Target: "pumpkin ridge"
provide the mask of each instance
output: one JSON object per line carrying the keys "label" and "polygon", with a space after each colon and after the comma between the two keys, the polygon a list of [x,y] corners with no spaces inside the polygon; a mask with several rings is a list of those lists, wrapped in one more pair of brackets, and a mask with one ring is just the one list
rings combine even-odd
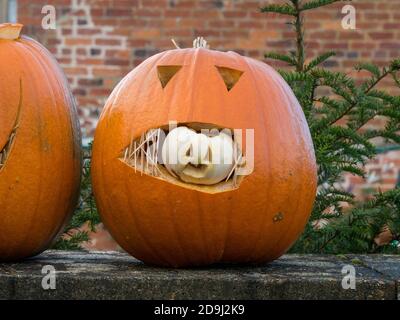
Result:
{"label": "pumpkin ridge", "polygon": [[187,250],[183,244],[183,241],[180,235],[180,232],[176,232],[179,230],[176,220],[174,216],[174,212],[171,210],[169,210],[170,219],[172,227],[172,228],[175,232],[174,233],[175,239],[176,237],[176,242],[182,254],[185,259],[184,261],[189,261],[189,263],[193,263],[191,258],[187,251]]}
{"label": "pumpkin ridge", "polygon": [[[154,247],[150,242],[148,238],[144,236],[141,230],[141,224],[136,217],[135,210],[134,210],[132,205],[132,201],[130,197],[127,197],[128,205],[131,213],[131,217],[136,228],[135,228],[137,233],[144,243],[145,246],[150,249],[150,253],[156,260],[160,260],[166,263],[167,264],[171,264],[171,261],[167,258],[155,248]],[[126,189],[129,190],[128,180],[126,180],[124,184]]]}
{"label": "pumpkin ridge", "polygon": [[[116,102],[121,96],[123,91],[127,89],[128,83],[132,76],[135,70],[132,70],[116,86],[106,102],[106,106],[100,116],[99,120],[99,124],[96,129],[93,146],[93,158],[91,166],[92,170],[96,172],[96,167],[103,163],[104,163],[105,145],[96,142],[101,139],[98,136],[102,126],[108,127],[108,121],[107,117],[112,114],[116,107]],[[111,195],[103,190],[103,185],[108,184],[108,179],[105,175],[105,170],[98,170],[98,175],[92,175],[93,191],[99,210],[100,216],[103,210],[108,210],[112,205]],[[141,235],[140,231],[138,231],[137,223],[134,214],[131,214],[131,218],[133,222],[132,225],[135,232],[139,237],[144,240],[143,243],[149,255],[155,260],[159,259],[164,263],[165,263],[164,259],[154,252],[153,248],[147,244],[147,241]],[[105,195],[102,201],[97,200],[97,194],[103,194]],[[126,247],[122,241],[120,245],[127,250],[131,250],[131,248]],[[111,222],[109,228],[112,234],[113,227]],[[132,208],[129,200],[127,200],[130,209]],[[105,221],[103,221],[105,225],[109,224]],[[127,184],[125,182],[125,189],[127,188]]]}
{"label": "pumpkin ridge", "polygon": [[[44,180],[40,179],[36,188],[37,198],[35,202],[35,206],[32,210],[29,221],[27,230],[31,230],[37,219],[42,198],[43,190],[43,181]],[[39,119],[35,124],[40,127],[43,122],[42,119],[42,110],[38,107],[40,104],[36,92],[39,92],[36,81],[32,81],[31,85],[35,88],[33,97],[35,98],[34,104],[37,110],[39,110],[36,115]],[[46,73],[36,54],[29,46],[24,43],[22,43],[26,52],[29,52],[31,56],[30,58],[37,62],[35,66],[40,67],[44,75]],[[39,151],[40,161],[37,162],[39,167],[38,171],[40,176],[44,175],[43,166],[43,154]],[[21,238],[20,243],[29,242],[29,232],[26,232],[24,237]],[[42,136],[42,131],[38,129],[39,143],[39,150],[43,139]],[[41,248],[36,248],[36,252],[33,253],[35,254],[42,249]],[[25,55],[21,55],[22,60],[26,60]],[[30,72],[34,78],[37,73]],[[26,65],[30,65],[27,63],[30,61],[24,61]],[[33,68],[33,64],[31,63],[29,68]],[[47,246],[47,242],[45,245]],[[50,92],[47,93],[50,94]]]}
{"label": "pumpkin ridge", "polygon": [[[73,154],[73,159],[79,162],[78,167],[81,171],[82,165],[82,155],[80,151],[79,143],[77,141],[81,141],[79,126],[74,127],[75,122],[74,117],[76,114],[75,104],[71,92],[62,77],[61,70],[57,64],[55,59],[47,49],[41,50],[43,46],[33,39],[23,36],[22,39],[24,45],[32,52],[32,56],[36,59],[38,65],[42,70],[44,74],[49,75],[45,80],[48,87],[48,95],[57,114],[51,118],[59,123],[58,127],[62,127],[62,106],[57,102],[59,101],[58,96],[59,96],[68,103],[73,112],[68,115],[68,129],[70,130],[69,134],[58,134],[58,139],[60,142],[60,149],[65,149],[67,136],[70,135],[71,147]],[[50,239],[55,239],[55,237],[63,232],[63,228],[67,221],[72,215],[75,208],[75,204],[79,196],[79,187],[73,195],[72,193],[70,198],[65,209],[66,214],[63,220],[60,219],[59,226],[54,228],[53,233],[50,237]],[[60,181],[64,181],[66,177],[65,176],[67,161],[60,161],[62,166],[55,172],[59,175]],[[61,199],[63,194],[63,185],[59,184],[55,203],[61,203]],[[52,85],[55,81],[60,88],[64,88],[62,92],[56,92]],[[44,63],[43,60],[36,58],[40,56],[43,56],[48,59],[52,65]],[[78,178],[79,186],[80,184],[81,174]],[[55,72],[51,73],[51,68],[52,66]],[[53,210],[59,210],[58,205]],[[67,149],[62,151],[67,153]],[[53,76],[56,72],[57,76]],[[61,159],[61,154],[59,156]]]}
{"label": "pumpkin ridge", "polygon": [[[135,210],[133,210],[132,200],[127,196],[128,207],[131,214],[129,215],[133,222],[133,227],[136,233],[142,241],[144,246],[148,248],[147,253],[151,255],[154,261],[159,261],[165,265],[171,265],[171,261],[156,249],[149,239],[143,235],[142,228],[142,224],[138,220],[135,213]],[[111,107],[103,113],[100,120],[113,112],[117,106],[117,100],[121,98],[125,91],[129,89],[131,79],[134,75],[135,70],[133,70],[117,85],[115,95],[114,92],[111,94],[112,100],[107,101],[106,105]],[[153,56],[155,66],[156,65],[159,65],[161,60],[163,59],[163,52]],[[104,175],[104,170],[100,170],[100,175],[105,184],[108,179]],[[107,195],[106,203],[108,204],[105,206],[110,207],[113,201],[110,199],[110,195]],[[103,151],[105,147],[104,145],[100,145],[102,150],[100,153],[101,157],[101,161],[103,162]],[[145,61],[140,65],[147,70],[147,64],[150,63]],[[128,180],[124,184],[126,190],[129,190]],[[98,148],[96,141],[96,135],[94,149]],[[139,91],[144,93],[144,90]],[[94,184],[94,188],[97,186]]]}
{"label": "pumpkin ridge", "polygon": [[[254,237],[255,241],[248,259],[251,261],[254,255],[258,249],[259,241],[262,237],[263,232],[265,229],[264,225],[265,225],[266,218],[267,214],[270,210],[270,204],[268,203],[265,214],[261,214],[261,221],[258,225],[258,229],[257,236]],[[255,73],[247,58],[242,58],[247,68],[247,72],[251,75],[250,80],[251,78],[253,88],[254,88],[256,94],[260,95],[260,89],[256,80]],[[272,181],[271,177],[270,162],[267,156],[263,155],[263,159],[266,167],[267,167],[268,181]],[[258,108],[259,113],[261,111],[263,115],[261,118],[265,121],[268,119],[267,110],[263,107]],[[269,199],[271,192],[270,188],[266,187],[266,192],[264,196]],[[265,126],[263,134],[266,136],[269,136]],[[270,153],[270,147],[267,143],[266,148],[267,152]],[[254,166],[254,171],[258,170]]]}

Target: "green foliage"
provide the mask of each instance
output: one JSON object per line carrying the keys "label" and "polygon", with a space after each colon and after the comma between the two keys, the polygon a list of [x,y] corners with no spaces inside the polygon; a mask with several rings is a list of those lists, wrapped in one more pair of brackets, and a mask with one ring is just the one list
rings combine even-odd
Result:
{"label": "green foliage", "polygon": [[287,15],[295,15],[296,11],[294,9],[291,5],[287,4],[282,5],[270,4],[260,10],[263,12],[270,12],[282,14]]}
{"label": "green foliage", "polygon": [[[302,11],[314,9],[331,4],[339,1],[337,0],[312,0],[314,1],[309,1],[301,6],[300,10]],[[292,1],[292,3],[300,3],[301,1],[299,0],[297,1]]]}
{"label": "green foliage", "polygon": [[91,152],[92,146],[91,144],[86,148],[84,148],[83,165],[83,169],[80,198],[78,206],[70,222],[64,231],[65,235],[58,239],[52,248],[63,250],[77,250],[81,249],[81,245],[85,242],[89,240],[88,231],[77,229],[88,223],[90,231],[95,231],[96,226],[100,221],[92,191],[90,168],[91,168]]}
{"label": "green foliage", "polygon": [[[82,246],[81,245],[85,242],[89,241],[89,236],[87,231],[77,231],[72,234],[70,234],[67,239],[65,236],[64,236],[58,239],[56,243],[53,245],[53,249],[62,250],[81,250]],[[66,233],[68,234],[72,231],[67,228]]]}
{"label": "green foliage", "polygon": [[[286,15],[292,19],[289,23],[295,31],[296,50],[285,54],[273,52],[267,53],[266,57],[287,63],[290,69],[278,70],[288,83],[299,100],[309,124],[318,163],[318,192],[310,220],[303,234],[291,251],[301,253],[365,253],[372,252],[399,253],[399,249],[393,245],[377,246],[373,240],[384,228],[388,227],[397,238],[400,233],[400,189],[375,194],[370,201],[361,203],[354,200],[353,194],[341,188],[339,183],[345,172],[364,177],[363,164],[374,157],[379,149],[371,141],[375,138],[382,138],[387,142],[400,144],[400,97],[392,95],[378,88],[381,81],[389,77],[400,87],[399,71],[400,67],[400,59],[394,60],[388,67],[381,68],[371,63],[361,63],[355,66],[356,70],[369,73],[369,78],[360,83],[343,72],[337,72],[324,69],[323,64],[336,54],[332,52],[327,52],[312,59],[307,59],[304,40],[304,14],[311,10],[344,0],[287,0],[285,4],[269,4],[260,11]],[[93,196],[90,177],[90,160],[91,146],[85,150],[81,195],[79,205],[70,223],[65,230],[66,234],[55,243],[54,248],[61,249],[80,249],[83,242],[88,241],[88,232],[77,228],[88,222],[91,230],[100,222]],[[370,129],[365,125],[379,115],[387,119],[387,125],[381,129]],[[329,89],[330,95],[320,95],[321,89]]]}
{"label": "green foliage", "polygon": [[[388,67],[380,68],[370,63],[361,63],[354,68],[359,71],[367,71],[371,76],[361,83],[342,72],[336,72],[324,69],[321,65],[336,53],[328,52],[314,58],[307,65],[304,38],[304,12],[337,2],[342,0],[318,0],[312,1],[288,0],[285,5],[272,4],[263,8],[261,12],[271,12],[293,16],[289,24],[293,26],[296,36],[296,50],[288,54],[276,53],[267,53],[265,57],[286,62],[293,70],[280,70],[279,72],[292,88],[302,107],[309,124],[314,144],[318,166],[318,191],[315,205],[309,222],[302,236],[292,249],[292,252],[332,253],[367,252],[400,252],[396,247],[388,245],[377,247],[373,239],[387,226],[395,234],[400,232],[400,190],[396,189],[385,193],[378,193],[367,203],[357,203],[352,194],[343,190],[338,183],[345,172],[364,177],[363,164],[377,155],[377,149],[371,140],[375,138],[383,138],[386,143],[400,143],[400,98],[377,88],[381,81],[390,77],[400,87],[398,75],[400,68],[400,59],[394,60]],[[370,129],[365,125],[378,116],[386,117],[387,122],[383,129]],[[320,94],[322,88],[331,92],[328,96]],[[344,208],[350,204],[350,210]]]}

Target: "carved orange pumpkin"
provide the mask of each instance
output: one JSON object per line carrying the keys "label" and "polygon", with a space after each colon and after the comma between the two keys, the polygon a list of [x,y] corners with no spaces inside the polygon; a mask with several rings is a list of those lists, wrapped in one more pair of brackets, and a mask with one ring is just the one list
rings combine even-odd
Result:
{"label": "carved orange pumpkin", "polygon": [[[206,49],[204,45],[191,49],[182,49],[167,51],[151,57],[126,76],[113,91],[103,111],[95,136],[92,172],[95,195],[102,219],[114,238],[125,250],[146,263],[174,267],[205,265],[220,262],[259,263],[273,260],[283,254],[300,235],[308,219],[316,193],[316,165],[312,141],[303,112],[292,91],[276,71],[264,63],[230,52],[225,53]],[[233,129],[254,130],[253,160],[248,153],[252,139],[245,132],[229,135]],[[242,167],[251,166],[254,162],[254,170],[244,170],[242,176],[235,173]],[[176,122],[177,128],[167,126],[171,121]],[[177,158],[170,163],[168,154]],[[201,131],[214,128],[213,132]]]}
{"label": "carved orange pumpkin", "polygon": [[47,248],[55,237],[61,230],[75,206],[79,191],[81,163],[80,134],[74,102],[63,73],[49,52],[34,40],[19,35],[23,25],[15,24],[1,24],[0,29],[0,260],[14,260],[34,255]]}

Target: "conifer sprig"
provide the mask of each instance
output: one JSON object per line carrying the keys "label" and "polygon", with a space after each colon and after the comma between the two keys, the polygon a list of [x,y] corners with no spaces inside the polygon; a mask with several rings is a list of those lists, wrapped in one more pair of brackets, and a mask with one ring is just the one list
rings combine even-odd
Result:
{"label": "conifer sprig", "polygon": [[[365,62],[356,65],[355,70],[367,72],[370,76],[361,84],[346,73],[324,69],[323,64],[335,55],[335,52],[327,52],[308,60],[306,53],[304,22],[306,12],[337,2],[346,2],[346,0],[288,0],[286,4],[271,4],[263,8],[262,12],[272,12],[292,17],[288,24],[292,25],[295,31],[295,50],[287,54],[274,52],[266,54],[266,58],[282,61],[288,64],[289,69],[279,70],[280,74],[288,83],[299,100],[309,124],[314,144],[318,166],[318,180],[319,186],[315,205],[309,222],[303,235],[293,248],[293,252],[325,252],[334,253],[357,252],[400,252],[390,245],[379,247],[375,245],[374,238],[386,225],[394,235],[400,234],[400,189],[383,193],[379,192],[373,196],[371,201],[364,203],[355,201],[352,193],[343,189],[340,184],[345,172],[364,177],[363,164],[377,155],[377,148],[372,142],[375,138],[380,138],[387,142],[400,144],[400,98],[380,89],[379,85],[384,79],[391,78],[396,85],[400,87],[399,73],[400,69],[400,59],[393,60],[387,67],[381,68],[371,63]],[[383,117],[387,120],[385,127],[378,129],[372,129],[367,126],[375,117]],[[329,88],[331,95],[320,95],[321,88]]]}

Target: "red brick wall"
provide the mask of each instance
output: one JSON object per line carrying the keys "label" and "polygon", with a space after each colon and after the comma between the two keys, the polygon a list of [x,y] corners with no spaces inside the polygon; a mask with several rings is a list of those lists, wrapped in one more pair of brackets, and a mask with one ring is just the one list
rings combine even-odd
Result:
{"label": "red brick wall", "polygon": [[[285,24],[288,18],[270,14],[260,14],[258,8],[267,2],[282,3],[286,1],[220,0],[18,0],[19,6],[18,14],[20,22],[26,25],[25,32],[46,45],[56,56],[66,73],[78,102],[84,135],[91,136],[102,106],[116,83],[133,68],[148,57],[160,51],[173,48],[170,38],[175,39],[181,47],[189,47],[196,36],[205,36],[212,48],[220,50],[232,50],[262,60],[264,52],[271,50],[287,52],[293,47],[291,27]],[[341,26],[343,2],[307,14],[306,20],[308,51],[311,57],[329,50],[335,50],[339,54],[325,66],[349,72],[358,61],[370,61],[383,66],[396,57],[400,57],[400,0],[356,0],[352,2],[357,11],[357,30],[344,30]],[[369,178],[365,181],[350,176],[346,177],[344,184],[348,190],[353,190],[360,197],[372,188],[382,187],[384,189],[392,188],[395,184],[399,173],[400,152],[395,151],[380,156],[368,165]],[[41,7],[46,4],[53,4],[57,10],[57,30],[47,31],[41,29]],[[397,92],[386,83],[387,89]]]}
{"label": "red brick wall", "polygon": [[[173,48],[170,38],[174,38],[182,47],[191,46],[193,38],[200,35],[205,36],[212,48],[223,50],[232,50],[261,60],[267,49],[286,52],[293,46],[291,27],[285,24],[286,18],[271,14],[260,14],[258,8],[269,1],[239,0],[19,0],[18,18],[20,22],[26,25],[25,32],[42,42],[54,53],[66,72],[77,99],[85,135],[91,135],[97,116],[107,97],[117,82],[135,66],[148,57],[160,51]],[[336,50],[339,54],[326,65],[349,72],[358,60],[372,61],[380,65],[385,65],[391,58],[400,57],[400,0],[360,0],[352,2],[357,11],[357,30],[343,30],[341,24],[343,2],[307,14],[306,26],[308,30],[306,36],[310,57],[328,50]],[[47,31],[41,29],[41,8],[47,4],[53,4],[57,10],[57,30]]]}

